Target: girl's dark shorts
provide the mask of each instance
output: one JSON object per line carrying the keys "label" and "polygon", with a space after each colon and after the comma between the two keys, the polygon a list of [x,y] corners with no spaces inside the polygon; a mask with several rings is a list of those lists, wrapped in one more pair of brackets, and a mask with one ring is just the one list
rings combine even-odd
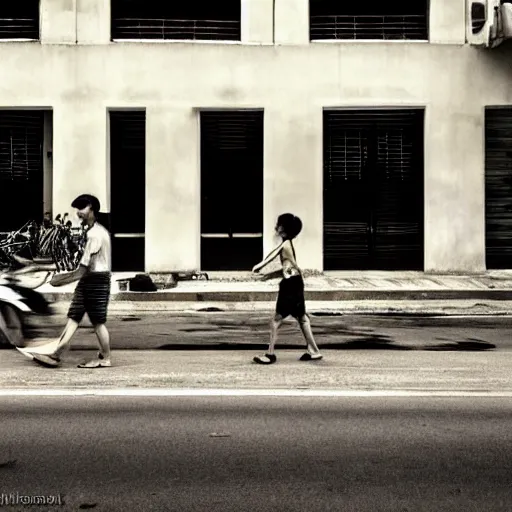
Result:
{"label": "girl's dark shorts", "polygon": [[86,313],[94,326],[106,323],[107,317],[107,311],[110,297],[111,277],[110,272],[91,272],[81,278],[76,287],[71,305],[68,312],[68,318],[80,323]]}
{"label": "girl's dark shorts", "polygon": [[304,292],[304,282],[301,275],[297,275],[289,278],[282,279],[279,285],[279,290],[276,307],[276,314],[280,315],[283,319],[289,316],[299,319],[306,314]]}

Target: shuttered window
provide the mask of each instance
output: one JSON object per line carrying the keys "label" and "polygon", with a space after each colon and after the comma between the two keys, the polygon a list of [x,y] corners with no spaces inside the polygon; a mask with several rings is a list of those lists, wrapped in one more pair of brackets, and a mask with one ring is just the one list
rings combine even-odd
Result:
{"label": "shuttered window", "polygon": [[125,39],[198,40],[240,41],[241,37],[241,0],[223,0],[219,2],[196,0],[167,1],[157,0],[112,0],[112,28],[112,39],[117,40]]}
{"label": "shuttered window", "polygon": [[512,107],[505,108],[487,108],[485,114],[485,192],[486,244],[486,264],[488,269],[512,269]]}
{"label": "shuttered window", "polygon": [[364,110],[324,111],[324,269],[329,270],[421,270],[423,266],[423,111],[412,110]]}
{"label": "shuttered window", "polygon": [[145,165],[146,143],[146,111],[110,111],[110,171],[111,207],[110,226],[113,238],[112,249],[112,263],[114,271],[143,271],[145,266],[145,196],[146,184]]}
{"label": "shuttered window", "polygon": [[18,0],[10,1],[4,0],[0,2],[0,40],[4,39],[39,40],[39,0]]}
{"label": "shuttered window", "polygon": [[0,111],[0,181],[17,182],[29,181],[35,175],[41,171],[43,112],[15,111]]}
{"label": "shuttered window", "polygon": [[201,113],[201,265],[203,270],[249,270],[262,258],[263,240],[263,127],[264,112],[260,110],[238,110],[236,111],[206,111]]}
{"label": "shuttered window", "polygon": [[310,40],[428,40],[428,0],[413,0],[409,1],[397,0],[382,1],[378,0],[368,0],[364,2],[353,2],[334,0],[310,0]]}
{"label": "shuttered window", "polygon": [[30,111],[0,110],[0,231],[6,231],[20,228],[26,222],[30,220],[41,220],[43,213],[43,125],[44,113],[40,111]]}

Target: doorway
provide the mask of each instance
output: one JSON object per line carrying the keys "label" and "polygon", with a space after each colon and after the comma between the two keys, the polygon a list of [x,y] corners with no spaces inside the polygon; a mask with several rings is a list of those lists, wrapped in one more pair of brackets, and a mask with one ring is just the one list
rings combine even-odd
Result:
{"label": "doorway", "polygon": [[130,271],[145,271],[145,223],[146,181],[145,170],[146,136],[146,111],[110,111],[110,194],[111,198],[110,229],[112,237],[112,267],[115,272]]}
{"label": "doorway", "polygon": [[223,111],[205,111],[200,113],[201,165],[201,269],[213,271],[248,271],[262,258],[263,244],[263,110],[225,110]]}
{"label": "doorway", "polygon": [[486,231],[486,269],[512,269],[512,113],[512,107],[488,107],[485,111],[485,209]]}
{"label": "doorway", "polygon": [[423,222],[424,208],[423,109],[374,109],[324,111],[324,270],[423,270],[424,260]]}

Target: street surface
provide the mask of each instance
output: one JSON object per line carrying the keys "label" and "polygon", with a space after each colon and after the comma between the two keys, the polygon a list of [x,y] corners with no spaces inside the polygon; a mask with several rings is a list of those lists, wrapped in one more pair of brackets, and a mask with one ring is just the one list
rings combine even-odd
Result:
{"label": "street surface", "polygon": [[[268,313],[210,312],[110,316],[114,367],[89,370],[75,368],[76,364],[94,355],[95,337],[87,323],[80,331],[61,369],[42,368],[14,350],[0,350],[0,506],[9,496],[64,496],[64,507],[9,507],[4,510],[52,510],[228,512],[233,511],[453,512],[510,511],[512,507],[512,317],[474,317],[312,316],[312,324],[325,359],[315,362],[297,361],[304,349],[299,327],[290,320],[281,332],[277,364],[266,366],[252,364],[252,357],[266,348],[268,337]],[[65,317],[40,331],[42,338],[58,336]]]}
{"label": "street surface", "polygon": [[[277,348],[278,364],[263,367],[252,363],[252,358],[266,349],[268,341],[268,314],[216,313],[192,314],[142,314],[138,316],[112,316],[109,323],[112,335],[113,367],[109,369],[85,370],[76,368],[77,364],[95,355],[90,349],[96,349],[96,338],[90,326],[84,326],[78,332],[71,351],[64,356],[62,368],[55,369],[41,368],[12,349],[0,351],[0,389],[47,387],[113,388],[127,386],[138,388],[154,387],[163,388],[290,388],[368,390],[407,390],[512,391],[512,317],[483,318],[362,316],[312,316],[313,328],[325,360],[306,363],[297,360],[305,349],[297,323],[290,321],[281,330]],[[52,325],[42,331],[46,337],[59,336],[61,325]]]}
{"label": "street surface", "polygon": [[0,493],[28,496],[64,495],[65,507],[8,508],[4,510],[69,510],[174,512],[239,512],[243,511],[302,512],[406,512],[509,512],[512,504],[512,400],[508,398],[401,398],[167,397],[49,397],[1,397],[0,401],[2,433],[0,437]]}
{"label": "street surface", "polygon": [[73,351],[63,356],[63,366],[59,368],[42,368],[16,351],[0,351],[0,397],[5,389],[28,389],[69,388],[91,390],[101,388],[113,389],[127,387],[134,389],[152,388],[281,389],[404,391],[416,391],[503,392],[512,393],[512,352],[397,350],[332,350],[324,349],[324,360],[311,362],[298,361],[302,350],[282,350],[277,353],[278,360],[276,364],[265,366],[254,364],[251,359],[260,352],[253,350],[184,350],[114,351],[112,357],[113,368],[79,369],[76,365],[96,355],[90,351]]}
{"label": "street surface", "polygon": [[[496,347],[500,350],[512,350],[512,316],[475,317],[435,317],[379,315],[364,316],[359,315],[322,316],[313,314],[310,319],[318,344],[341,349],[378,349],[389,350],[409,348],[492,350]],[[110,315],[108,323],[112,338],[113,349],[165,349],[195,347],[200,346],[210,348],[228,344],[231,349],[235,344],[237,348],[264,349],[268,341],[270,313],[258,312],[147,313]],[[279,332],[278,346],[302,347],[303,343],[298,324],[292,319],[288,319]],[[36,336],[43,338],[58,337],[66,321],[65,311],[52,317],[52,324],[40,329]],[[78,349],[95,347],[95,338],[91,327],[86,322],[76,335],[73,346]]]}

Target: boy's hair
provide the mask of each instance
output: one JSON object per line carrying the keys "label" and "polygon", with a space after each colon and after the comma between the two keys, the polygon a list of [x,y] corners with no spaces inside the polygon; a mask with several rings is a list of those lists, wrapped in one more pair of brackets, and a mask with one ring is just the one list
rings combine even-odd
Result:
{"label": "boy's hair", "polygon": [[94,213],[98,214],[100,210],[100,201],[95,196],[88,194],[82,194],[73,201],[71,205],[72,207],[80,210],[85,208],[90,205]]}
{"label": "boy's hair", "polygon": [[302,229],[303,224],[300,218],[290,213],[286,213],[279,216],[277,220],[277,224],[282,227],[285,235],[285,239],[291,240],[298,236]]}

